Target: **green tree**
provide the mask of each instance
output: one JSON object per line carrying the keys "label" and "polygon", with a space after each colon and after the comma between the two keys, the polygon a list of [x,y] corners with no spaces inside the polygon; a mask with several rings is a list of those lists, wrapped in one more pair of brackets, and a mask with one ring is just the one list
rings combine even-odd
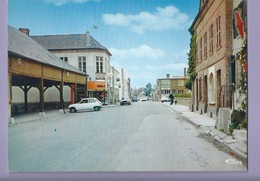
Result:
{"label": "green tree", "polygon": [[190,90],[192,90],[192,84],[190,79],[188,78],[185,83],[185,87]]}
{"label": "green tree", "polygon": [[197,75],[196,70],[196,36],[193,31],[191,34],[192,34],[190,44],[190,50],[188,54],[188,73],[190,81],[191,82],[195,80]]}
{"label": "green tree", "polygon": [[152,84],[150,83],[149,82],[146,86],[146,87],[144,91],[145,91],[145,95],[147,96],[151,96],[150,95],[152,91]]}

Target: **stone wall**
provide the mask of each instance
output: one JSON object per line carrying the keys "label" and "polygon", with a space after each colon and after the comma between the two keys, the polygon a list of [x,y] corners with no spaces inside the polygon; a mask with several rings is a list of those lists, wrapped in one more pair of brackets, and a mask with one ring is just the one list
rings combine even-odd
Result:
{"label": "stone wall", "polygon": [[230,133],[229,128],[230,123],[231,125],[231,116],[232,110],[228,108],[219,108],[219,110],[215,126],[216,126],[216,129],[224,131],[227,135],[228,134]]}
{"label": "stone wall", "polygon": [[177,101],[177,104],[184,105],[184,106],[188,106],[189,108],[190,104],[190,100],[192,99],[188,98],[184,98],[176,97],[175,96],[174,101]]}

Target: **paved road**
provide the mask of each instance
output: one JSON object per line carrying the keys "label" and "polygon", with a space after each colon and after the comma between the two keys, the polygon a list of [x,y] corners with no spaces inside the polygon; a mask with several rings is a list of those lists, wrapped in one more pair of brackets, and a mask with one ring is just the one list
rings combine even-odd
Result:
{"label": "paved road", "polygon": [[145,102],[139,102],[130,105],[106,108],[98,112],[86,111],[88,112],[61,114],[56,116],[44,118],[43,120],[34,121],[13,125],[9,127],[9,163],[10,171],[115,171],[244,171],[247,169],[230,155],[219,150],[214,145],[203,138],[204,132],[190,124],[170,110],[167,106],[161,103]]}

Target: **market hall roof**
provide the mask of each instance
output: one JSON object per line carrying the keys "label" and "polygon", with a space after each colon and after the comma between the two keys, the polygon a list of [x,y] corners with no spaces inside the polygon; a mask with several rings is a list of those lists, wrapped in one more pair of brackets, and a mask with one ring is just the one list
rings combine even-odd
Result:
{"label": "market hall roof", "polygon": [[8,53],[11,54],[15,55],[22,58],[26,58],[37,62],[59,68],[59,69],[63,69],[80,74],[86,75],[85,73],[79,70],[65,62],[55,55],[47,50],[27,35],[16,29],[10,26],[8,26]]}
{"label": "market hall roof", "polygon": [[108,51],[108,49],[102,45],[96,40],[91,36],[89,32],[85,33],[87,34],[79,34],[59,35],[49,35],[35,36],[31,36],[31,38],[32,38],[40,44],[47,49],[51,51],[58,50],[102,50],[107,52],[109,56],[113,55]]}

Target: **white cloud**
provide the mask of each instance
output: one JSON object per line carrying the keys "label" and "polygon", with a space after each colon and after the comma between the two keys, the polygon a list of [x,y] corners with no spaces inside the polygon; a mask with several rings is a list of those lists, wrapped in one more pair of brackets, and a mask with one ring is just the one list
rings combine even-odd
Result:
{"label": "white cloud", "polygon": [[59,6],[69,3],[83,3],[91,1],[101,1],[99,0],[43,0],[44,2],[51,3],[57,6]]}
{"label": "white cloud", "polygon": [[148,58],[153,59],[160,58],[164,57],[165,53],[164,51],[158,48],[153,48],[145,44],[142,45],[136,48],[128,49],[120,49],[120,50],[115,48],[111,48],[108,50],[112,53],[113,57],[122,58],[127,58],[131,57],[136,58],[134,57],[143,58]]}
{"label": "white cloud", "polygon": [[167,30],[171,29],[178,30],[184,29],[187,25],[190,25],[190,20],[187,14],[180,12],[176,7],[172,6],[168,6],[164,8],[158,7],[157,6],[157,10],[158,11],[153,14],[152,14],[148,12],[139,12],[141,13],[135,15],[115,14],[103,14],[103,21],[107,24],[113,26],[119,26],[129,28],[133,31],[137,33],[141,34],[146,30],[158,31]]}

